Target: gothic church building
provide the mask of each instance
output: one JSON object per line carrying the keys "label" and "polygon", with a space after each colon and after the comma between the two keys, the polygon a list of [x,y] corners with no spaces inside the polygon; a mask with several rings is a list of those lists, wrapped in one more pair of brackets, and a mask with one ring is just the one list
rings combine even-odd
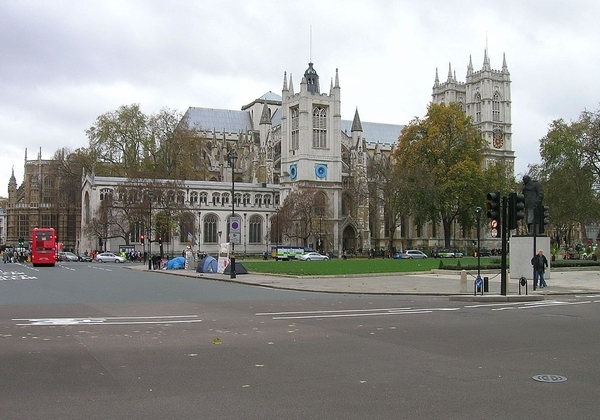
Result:
{"label": "gothic church building", "polygon": [[[337,69],[326,89],[321,89],[321,79],[311,62],[297,85],[284,72],[281,95],[269,92],[237,110],[226,110],[190,107],[182,120],[204,138],[204,151],[209,173],[204,181],[185,181],[178,196],[193,215],[197,229],[196,241],[201,251],[215,254],[228,236],[232,201],[241,224],[241,241],[236,246],[236,253],[260,254],[276,242],[298,246],[307,245],[315,248],[320,240],[323,244],[323,251],[341,255],[344,250],[387,249],[389,245],[384,220],[384,210],[368,191],[375,179],[369,179],[369,161],[388,156],[396,145],[403,125],[362,122],[357,109],[351,120],[342,119],[340,78]],[[501,159],[513,167],[510,76],[504,57],[501,70],[492,70],[486,50],[481,70],[475,72],[470,59],[465,82],[458,82],[450,66],[446,82],[441,83],[436,70],[432,99],[436,103],[457,102],[471,118],[489,144],[486,163]],[[305,244],[284,238],[273,238],[269,229],[284,200],[292,191],[304,188],[315,190],[324,211],[320,215],[319,226]],[[89,222],[105,196],[126,180],[118,178],[96,176],[92,173],[83,175],[81,225]],[[398,249],[417,248],[434,248],[444,245],[438,226],[425,226],[419,229],[407,219],[398,227],[392,246]],[[188,243],[184,228],[174,233],[167,247],[177,253]],[[81,234],[80,251],[96,248],[97,239]],[[460,232],[458,246],[462,248],[473,239],[470,232]],[[107,248],[117,252],[124,244],[116,239],[108,239]],[[138,233],[132,233],[131,242],[135,249],[142,250]],[[227,159],[230,150],[234,150],[238,159]],[[232,179],[235,181],[235,193],[231,194]]]}

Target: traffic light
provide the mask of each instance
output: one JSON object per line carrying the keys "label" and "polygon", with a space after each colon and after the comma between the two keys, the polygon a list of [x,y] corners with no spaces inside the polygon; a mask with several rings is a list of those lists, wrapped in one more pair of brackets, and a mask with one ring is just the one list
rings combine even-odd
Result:
{"label": "traffic light", "polygon": [[487,199],[488,201],[486,206],[487,212],[487,216],[491,221],[491,231],[492,237],[501,237],[501,200],[499,192],[487,193]]}
{"label": "traffic light", "polygon": [[162,237],[158,237],[158,243],[161,247],[162,245]]}
{"label": "traffic light", "polygon": [[144,245],[145,236],[142,234],[141,233],[140,238],[141,245]]}
{"label": "traffic light", "polygon": [[549,206],[545,206],[540,203],[538,207],[538,215],[539,233],[542,234],[545,232],[545,227],[549,222]]}
{"label": "traffic light", "polygon": [[21,248],[25,247],[24,246],[24,240],[22,237],[18,239],[20,249]]}
{"label": "traffic light", "polygon": [[508,229],[517,229],[519,220],[523,220],[525,216],[524,210],[525,206],[524,199],[524,195],[516,193],[510,193],[509,196]]}

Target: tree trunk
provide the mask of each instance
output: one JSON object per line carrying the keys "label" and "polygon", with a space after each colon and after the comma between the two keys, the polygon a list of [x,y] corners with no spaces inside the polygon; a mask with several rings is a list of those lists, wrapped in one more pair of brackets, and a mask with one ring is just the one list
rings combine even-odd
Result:
{"label": "tree trunk", "polygon": [[453,219],[448,219],[444,218],[442,219],[444,234],[444,247],[446,248],[450,248],[451,238],[451,231]]}

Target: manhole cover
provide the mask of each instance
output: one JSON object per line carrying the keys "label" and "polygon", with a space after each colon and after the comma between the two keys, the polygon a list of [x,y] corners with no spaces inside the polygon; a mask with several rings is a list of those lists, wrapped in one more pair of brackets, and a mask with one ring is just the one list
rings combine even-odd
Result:
{"label": "manhole cover", "polygon": [[541,375],[537,375],[533,376],[533,379],[540,382],[553,383],[563,382],[567,381],[567,378],[563,376],[550,374],[539,374]]}

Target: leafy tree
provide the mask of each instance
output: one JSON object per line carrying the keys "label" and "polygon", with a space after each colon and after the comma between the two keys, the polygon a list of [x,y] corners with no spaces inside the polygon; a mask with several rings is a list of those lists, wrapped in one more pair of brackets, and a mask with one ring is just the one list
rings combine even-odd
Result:
{"label": "leafy tree", "polygon": [[190,129],[179,112],[166,109],[152,115],[145,115],[138,104],[119,107],[116,111],[108,112],[98,117],[95,123],[86,131],[89,141],[89,151],[101,168],[96,173],[107,173],[113,176],[133,178],[164,179],[204,179],[207,173],[207,163],[204,158],[203,147],[205,141],[194,129]]}
{"label": "leafy tree", "polygon": [[584,112],[577,122],[567,123],[561,119],[553,121],[550,125],[548,133],[540,141],[540,152],[542,159],[542,164],[536,167],[540,174],[540,178],[544,185],[544,204],[549,206],[551,210],[551,221],[558,237],[566,236],[570,243],[570,237],[575,226],[580,226],[584,230],[587,223],[598,220],[600,216],[597,178],[600,173],[599,163],[595,160],[600,154],[600,143],[592,137],[597,136],[595,125],[599,122],[597,114]]}
{"label": "leafy tree", "polygon": [[89,141],[89,147],[94,153],[98,161],[105,163],[112,167],[113,174],[117,176],[136,176],[141,168],[141,157],[155,149],[148,125],[148,118],[141,111],[138,103],[128,106],[121,106],[118,110],[105,113],[97,118],[95,124],[86,131]]}
{"label": "leafy tree", "polygon": [[406,181],[402,178],[407,174],[401,171],[399,165],[393,165],[394,158],[380,153],[378,153],[369,160],[368,167],[368,175],[370,180],[371,200],[372,207],[370,213],[373,217],[371,224],[377,227],[378,223],[378,209],[383,208],[385,233],[388,235],[388,247],[391,254],[394,246],[394,235],[397,224],[401,218],[409,215],[411,211],[412,194],[407,194],[407,189],[401,185]]}
{"label": "leafy tree", "polygon": [[410,207],[414,217],[419,220],[441,221],[444,232],[445,246],[450,247],[452,225],[455,220],[472,221],[474,217],[474,208],[481,203],[484,192],[484,177],[482,166],[484,151],[487,146],[468,116],[454,102],[448,105],[431,103],[424,119],[416,118],[403,128],[397,148],[393,154],[400,172],[402,181],[398,187],[403,195],[411,197]]}
{"label": "leafy tree", "polygon": [[[319,223],[323,224],[322,219],[328,220],[329,216],[319,193],[318,190],[307,188],[300,188],[292,191],[285,199],[282,206],[277,215],[279,222],[277,226],[280,235],[284,236],[289,239],[297,239],[301,240],[304,247],[308,246],[308,238],[317,236],[319,229]],[[322,230],[326,230],[327,226],[321,225]],[[272,236],[275,233],[271,232]]]}

